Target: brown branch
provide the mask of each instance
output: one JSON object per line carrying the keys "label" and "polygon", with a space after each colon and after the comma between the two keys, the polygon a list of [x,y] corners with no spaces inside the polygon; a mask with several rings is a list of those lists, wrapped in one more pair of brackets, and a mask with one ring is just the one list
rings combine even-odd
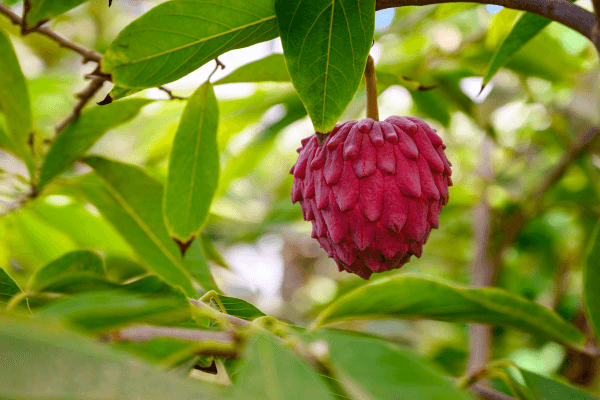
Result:
{"label": "brown branch", "polygon": [[503,393],[494,390],[489,388],[481,383],[477,383],[469,388],[472,392],[482,399],[489,400],[515,400],[514,398]]}
{"label": "brown branch", "polygon": [[482,1],[470,0],[377,0],[376,10],[388,8],[407,6],[421,6],[435,4],[458,2],[467,3],[472,3],[493,4],[513,9],[525,11],[539,15],[560,23],[580,33],[592,41],[596,47],[600,52],[600,33],[598,27],[598,23],[594,14],[574,4],[567,0],[488,0]]}
{"label": "brown branch", "polygon": [[196,341],[216,341],[226,343],[234,342],[235,338],[233,332],[211,331],[203,330],[156,326],[136,325],[119,331],[118,338],[120,340],[139,342],[147,341],[159,337],[164,337]]}
{"label": "brown branch", "polygon": [[185,100],[188,98],[179,96],[173,94],[171,90],[166,87],[162,86],[161,86],[157,88],[164,92],[168,95],[170,100]]}
{"label": "brown branch", "polygon": [[[59,44],[60,47],[67,48],[76,52],[83,56],[85,62],[92,61],[99,63],[102,57],[102,55],[94,50],[88,49],[65,38],[53,31],[47,27],[39,27],[32,31],[34,32],[46,36]],[[0,3],[0,13],[6,15],[11,21],[15,25],[23,26],[23,22],[22,18],[13,12],[6,6]]]}
{"label": "brown branch", "polygon": [[99,77],[92,79],[88,87],[81,92],[74,95],[79,99],[70,115],[67,118],[57,125],[56,132],[59,133],[68,125],[76,119],[79,115],[84,107],[89,101],[100,89],[105,81],[108,79],[104,77]]}

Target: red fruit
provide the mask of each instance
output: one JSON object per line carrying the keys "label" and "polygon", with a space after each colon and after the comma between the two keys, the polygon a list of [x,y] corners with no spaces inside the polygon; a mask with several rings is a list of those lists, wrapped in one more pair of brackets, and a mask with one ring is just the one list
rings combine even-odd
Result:
{"label": "red fruit", "polygon": [[372,273],[399,268],[410,260],[411,254],[419,257],[432,228],[438,228],[439,213],[448,200],[448,186],[452,186],[450,164],[445,155],[442,140],[426,123],[417,118],[392,116],[381,123],[368,118],[360,121],[351,121],[338,125],[319,148],[316,135],[303,139],[298,159],[291,172],[294,176],[292,202],[300,202],[305,220],[313,222],[313,236],[336,262],[340,271],[345,270],[368,279]]}

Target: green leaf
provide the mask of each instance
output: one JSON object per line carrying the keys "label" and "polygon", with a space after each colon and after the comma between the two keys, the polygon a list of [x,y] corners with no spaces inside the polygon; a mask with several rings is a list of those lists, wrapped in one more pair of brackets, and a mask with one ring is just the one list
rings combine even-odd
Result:
{"label": "green leaf", "polygon": [[226,261],[219,252],[214,246],[211,239],[204,234],[200,235],[201,246],[204,254],[208,260],[213,262],[217,265],[226,269],[232,270]]}
{"label": "green leaf", "polygon": [[356,92],[361,81],[374,34],[375,0],[276,0],[276,11],[285,59],[291,79],[312,121],[316,132],[327,133],[331,131]]}
{"label": "green leaf", "polygon": [[109,93],[108,97],[110,100],[110,102],[115,101],[139,92],[144,89],[133,89],[120,87],[115,85],[111,90]]}
{"label": "green leaf", "polygon": [[223,84],[245,82],[291,82],[290,77],[286,67],[284,56],[281,54],[272,54],[262,59],[252,62],[240,67],[230,74],[219,80],[213,83],[214,86]]}
{"label": "green leaf", "polygon": [[[266,314],[250,303],[244,300],[232,297],[225,296],[219,295],[219,298],[222,304],[225,308],[227,314],[235,316],[243,319],[249,321],[251,321]],[[211,298],[211,304],[218,307],[218,304]]]}
{"label": "green leaf", "polygon": [[82,250],[69,253],[51,262],[36,272],[31,278],[29,285],[29,289],[35,291],[40,291],[52,281],[57,279],[65,275],[81,272],[90,273],[100,277],[105,276],[105,270],[103,261],[98,254],[92,251]]}
{"label": "green leaf", "polygon": [[568,385],[549,379],[528,371],[520,369],[520,371],[526,383],[526,384],[533,394],[535,400],[594,400],[595,397]]}
{"label": "green leaf", "polygon": [[453,285],[413,276],[403,276],[395,278],[384,279],[362,286],[341,297],[320,313],[313,325],[317,327],[343,321],[388,318],[422,318],[445,321],[462,322],[473,322],[511,327],[516,329],[541,335],[577,349],[582,349],[586,339],[584,335],[554,312],[542,306],[499,288],[470,288]]}
{"label": "green leaf", "polygon": [[202,229],[218,184],[219,172],[219,152],[217,147],[218,113],[218,104],[211,85],[207,82],[198,88],[190,98],[183,112],[181,120],[175,136],[171,153],[167,180],[164,197],[163,210],[166,225],[171,237],[183,243],[189,242],[192,238],[197,237]]}
{"label": "green leaf", "polygon": [[333,399],[325,384],[312,369],[296,356],[292,350],[276,342],[276,338],[270,334],[258,333],[249,339],[244,352],[244,356],[238,369],[236,384],[238,399],[282,400],[287,399],[293,400],[314,399],[324,400]]}
{"label": "green leaf", "polygon": [[71,297],[55,301],[39,310],[36,315],[48,318],[59,319],[85,330],[98,333],[109,332],[134,323],[162,324],[174,322],[191,318],[190,306],[186,299],[170,298],[147,298],[126,293],[106,292],[95,292],[81,294]]}
{"label": "green leaf", "polygon": [[374,338],[356,336],[351,334],[328,331],[318,335],[327,341],[330,355],[330,362],[336,377],[351,397],[355,399],[398,400],[398,394],[402,392],[402,398],[413,400],[448,400],[471,399],[468,395],[460,390],[448,379],[442,376],[412,353],[399,347],[394,344]]}
{"label": "green leaf", "polygon": [[27,141],[29,136],[32,132],[32,119],[29,93],[25,78],[22,72],[12,44],[4,32],[0,28],[0,53],[2,56],[0,59],[0,110],[4,114],[8,130],[7,134],[12,143],[12,150],[25,160],[29,170],[31,175],[35,168],[30,154],[27,148]]}
{"label": "green leaf", "polygon": [[206,291],[211,290],[219,291],[213,279],[209,265],[204,255],[204,252],[198,239],[194,239],[185,253],[185,258],[183,262],[185,266],[192,276]]}
{"label": "green leaf", "polygon": [[84,182],[79,187],[99,210],[108,221],[112,223],[143,261],[147,268],[170,284],[182,288],[189,297],[196,297],[196,292],[193,285],[193,280],[181,259],[177,246],[171,239],[164,225],[161,211],[162,197],[162,188],[161,184],[148,176],[139,168],[129,165],[97,157],[88,157],[83,160],[93,168],[102,181],[104,185],[99,187],[95,184],[89,185]]}
{"label": "green leaf", "polygon": [[501,45],[496,50],[490,62],[482,83],[482,88],[486,86],[499,69],[508,62],[511,57],[548,25],[553,21],[536,14],[528,13],[523,13]]}
{"label": "green leaf", "polygon": [[600,338],[600,293],[597,288],[600,283],[600,222],[598,222],[593,231],[588,246],[587,254],[583,268],[584,300],[585,310],[593,332],[598,341]]}
{"label": "green leaf", "polygon": [[174,374],[157,370],[156,367],[128,354],[48,322],[4,315],[0,317],[0,351],[3,361],[3,372],[0,376],[0,398],[13,399],[67,399],[75,400],[108,399],[132,400],[153,398],[164,400],[220,400],[225,398],[221,391],[205,384],[184,379]]}
{"label": "green leaf", "polygon": [[88,0],[29,0],[30,7],[25,18],[28,25],[32,27],[36,25],[38,22],[52,18],[72,9],[87,1]]}
{"label": "green leaf", "polygon": [[233,0],[226,2],[169,1],[156,6],[126,27],[118,36],[107,50],[102,61],[102,71],[111,74],[114,83],[125,88],[142,88],[158,86],[178,79],[197,69],[209,61],[228,51],[276,38],[278,34],[275,14],[273,7],[273,0]]}
{"label": "green leaf", "polygon": [[22,292],[17,284],[8,274],[4,269],[0,268],[0,305],[3,305],[0,309],[4,309],[6,305],[13,296],[17,294]]}
{"label": "green leaf", "polygon": [[44,161],[40,174],[39,190],[56,176],[67,169],[74,162],[79,158],[105,133],[110,129],[135,117],[142,107],[148,104],[152,100],[140,99],[130,99],[99,107],[94,107],[85,112],[57,136]]}

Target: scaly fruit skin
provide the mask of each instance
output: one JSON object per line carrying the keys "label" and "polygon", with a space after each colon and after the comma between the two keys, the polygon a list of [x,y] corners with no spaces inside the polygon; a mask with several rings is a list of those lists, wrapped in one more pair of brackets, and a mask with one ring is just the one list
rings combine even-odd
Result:
{"label": "scaly fruit skin", "polygon": [[294,176],[292,191],[292,202],[300,201],[305,221],[312,221],[313,227],[312,235],[336,262],[340,271],[344,270],[368,279],[372,273],[399,268],[410,260],[411,255],[421,256],[423,245],[428,238],[432,228],[438,228],[439,213],[448,200],[448,186],[452,186],[450,165],[444,153],[445,146],[434,130],[418,118],[393,116],[377,123],[370,118],[338,124],[319,148],[316,135],[303,139],[297,161],[290,171]]}

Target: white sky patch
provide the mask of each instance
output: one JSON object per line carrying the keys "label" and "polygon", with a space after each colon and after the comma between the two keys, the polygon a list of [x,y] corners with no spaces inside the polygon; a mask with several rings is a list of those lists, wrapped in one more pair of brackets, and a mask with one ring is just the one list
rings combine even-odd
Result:
{"label": "white sky patch", "polygon": [[386,29],[393,21],[395,13],[395,8],[387,8],[389,9],[380,10],[376,12],[375,19],[375,27],[376,31],[380,31]]}
{"label": "white sky patch", "polygon": [[468,77],[461,80],[459,84],[462,91],[474,102],[478,104],[483,102],[489,94],[493,88],[493,82],[489,82],[480,94],[481,86],[483,82],[483,77]]}

